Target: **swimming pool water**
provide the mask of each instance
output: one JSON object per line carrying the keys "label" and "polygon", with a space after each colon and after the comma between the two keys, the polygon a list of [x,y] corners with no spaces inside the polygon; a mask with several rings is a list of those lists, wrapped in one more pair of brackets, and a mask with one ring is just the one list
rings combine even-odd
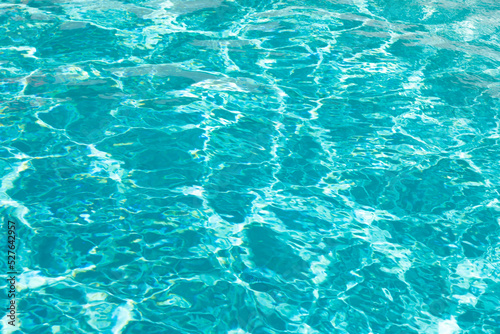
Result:
{"label": "swimming pool water", "polygon": [[[0,4],[0,159],[2,219],[18,222],[17,328],[2,314],[2,333],[225,333],[229,334],[322,333],[500,333],[500,117],[500,4],[493,0],[410,0],[267,0],[102,0],[7,0]],[[8,305],[6,286],[1,285],[2,307]],[[1,256],[0,264],[6,269],[6,256]]]}

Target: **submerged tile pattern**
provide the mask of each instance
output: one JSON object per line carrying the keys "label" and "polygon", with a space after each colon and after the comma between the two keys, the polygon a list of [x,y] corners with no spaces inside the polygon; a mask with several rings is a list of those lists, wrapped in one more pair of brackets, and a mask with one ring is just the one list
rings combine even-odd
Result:
{"label": "submerged tile pattern", "polygon": [[[499,188],[500,6],[497,1],[275,0],[110,1],[8,0],[0,3],[0,46],[1,200],[3,214],[22,223],[20,232],[19,333],[350,333],[497,333],[500,326],[500,215]],[[13,332],[2,318],[3,333]]]}

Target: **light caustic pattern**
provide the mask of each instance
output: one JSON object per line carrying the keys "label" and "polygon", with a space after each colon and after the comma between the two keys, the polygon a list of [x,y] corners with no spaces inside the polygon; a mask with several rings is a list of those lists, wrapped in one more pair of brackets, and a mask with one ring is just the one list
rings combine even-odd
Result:
{"label": "light caustic pattern", "polygon": [[[353,333],[497,333],[500,326],[499,177],[500,5],[494,0],[405,1],[379,0],[284,1],[236,0],[150,1],[6,0],[0,6],[0,58],[1,188],[2,216],[19,221],[19,320],[22,333]],[[2,318],[3,333],[14,332]]]}

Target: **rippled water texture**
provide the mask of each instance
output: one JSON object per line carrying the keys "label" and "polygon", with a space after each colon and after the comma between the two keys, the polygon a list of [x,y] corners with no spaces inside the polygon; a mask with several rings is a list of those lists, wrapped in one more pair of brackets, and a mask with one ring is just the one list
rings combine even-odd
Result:
{"label": "rippled water texture", "polygon": [[[19,221],[18,333],[225,333],[350,333],[500,333],[500,201],[500,116],[500,4],[495,0],[285,0],[103,1],[77,0],[11,0],[0,3],[1,217]],[[13,332],[2,312],[3,333]],[[2,306],[7,305],[6,288],[1,286]],[[6,269],[4,254],[0,263]]]}

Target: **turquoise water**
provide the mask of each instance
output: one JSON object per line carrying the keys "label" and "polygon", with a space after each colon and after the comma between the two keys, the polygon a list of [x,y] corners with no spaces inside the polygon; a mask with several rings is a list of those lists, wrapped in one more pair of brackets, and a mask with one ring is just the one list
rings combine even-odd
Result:
{"label": "turquoise water", "polygon": [[[300,333],[439,333],[500,333],[500,117],[500,4],[493,0],[405,1],[363,0],[277,1],[273,0],[111,1],[25,0],[0,3],[0,146],[2,219],[18,222],[18,327],[9,326],[2,312],[2,333],[222,333],[226,334]],[[7,307],[7,288],[2,284],[0,305]],[[6,269],[6,256],[0,256],[0,265]]]}

